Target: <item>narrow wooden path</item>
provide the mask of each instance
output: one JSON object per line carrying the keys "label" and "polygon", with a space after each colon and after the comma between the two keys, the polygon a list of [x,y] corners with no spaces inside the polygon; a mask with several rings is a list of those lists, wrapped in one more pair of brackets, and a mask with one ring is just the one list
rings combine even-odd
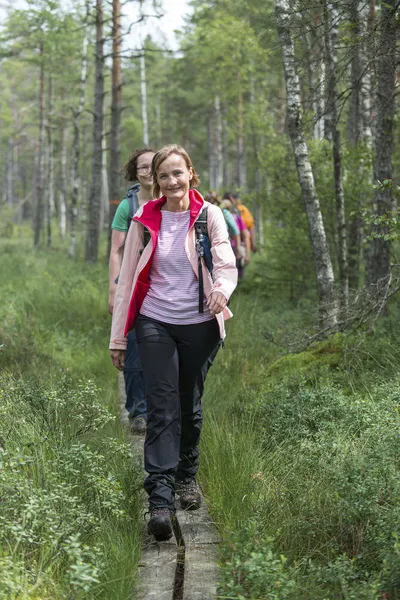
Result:
{"label": "narrow wooden path", "polygon": [[[153,537],[147,534],[147,521],[144,517],[143,536],[143,551],[139,566],[137,582],[133,600],[206,600],[215,598],[217,589],[218,571],[216,560],[216,548],[220,540],[215,526],[212,521],[203,497],[202,507],[196,511],[184,511],[180,509],[177,501],[176,520],[174,530],[174,536],[167,542],[156,542]],[[143,447],[144,437],[138,436],[132,436],[132,447],[134,455],[143,466]],[[119,381],[119,391],[122,409],[125,403],[124,382],[121,374]],[[120,419],[126,424],[126,416]]]}

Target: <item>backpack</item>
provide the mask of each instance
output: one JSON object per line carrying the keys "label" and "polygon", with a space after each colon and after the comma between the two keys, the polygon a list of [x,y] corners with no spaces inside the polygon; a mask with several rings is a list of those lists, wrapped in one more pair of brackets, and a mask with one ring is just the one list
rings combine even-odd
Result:
{"label": "backpack", "polygon": [[198,257],[198,267],[199,289],[199,313],[203,313],[204,309],[203,305],[204,289],[203,274],[201,266],[201,259],[203,258],[206,266],[212,278],[213,276],[213,267],[211,249],[211,242],[209,237],[207,221],[208,217],[208,208],[206,207],[201,212],[195,224],[196,246]]}
{"label": "backpack", "polygon": [[[129,206],[128,225],[128,230],[131,224],[132,219],[136,212],[138,211],[139,207],[138,193],[140,188],[140,184],[134,184],[128,191],[126,197],[128,201]],[[150,240],[150,232],[144,227],[144,248]]]}
{"label": "backpack", "polygon": [[138,192],[140,188],[139,184],[135,184],[130,187],[127,193],[126,198],[128,201],[129,206],[128,225],[128,230],[132,220],[132,218],[139,208]]}

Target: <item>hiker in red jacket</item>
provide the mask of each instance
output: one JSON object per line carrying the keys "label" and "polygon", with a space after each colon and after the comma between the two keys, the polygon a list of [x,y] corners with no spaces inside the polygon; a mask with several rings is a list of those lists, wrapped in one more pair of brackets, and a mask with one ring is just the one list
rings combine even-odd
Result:
{"label": "hiker in red jacket", "polygon": [[[110,347],[113,364],[119,369],[123,368],[127,333],[135,327],[144,376],[147,401],[147,429],[144,450],[146,472],[145,488],[149,496],[151,515],[148,526],[149,532],[159,540],[171,538],[175,491],[179,494],[181,506],[188,509],[200,508],[201,498],[195,477],[198,469],[198,446],[202,421],[201,399],[207,370],[204,366],[225,335],[224,321],[232,316],[227,303],[237,283],[237,271],[223,215],[219,208],[210,204],[193,188],[199,184],[199,178],[186,151],[177,145],[163,147],[153,158],[154,197],[162,197],[144,205],[135,216],[128,234],[114,306]],[[208,264],[199,248],[206,237],[211,246],[212,265]],[[198,223],[204,220],[204,208],[207,208],[205,234],[200,241]],[[149,240],[146,244],[145,229]]]}

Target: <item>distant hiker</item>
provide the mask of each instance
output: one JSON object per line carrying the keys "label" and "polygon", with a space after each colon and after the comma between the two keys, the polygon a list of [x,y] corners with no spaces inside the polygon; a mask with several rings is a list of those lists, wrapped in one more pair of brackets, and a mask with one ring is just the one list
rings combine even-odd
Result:
{"label": "distant hiker", "polygon": [[[114,303],[118,277],[120,272],[124,249],[124,245],[133,215],[147,202],[153,199],[153,179],[151,173],[151,164],[155,151],[150,148],[143,148],[135,151],[124,168],[126,180],[136,183],[129,190],[126,197],[119,204],[112,223],[111,248],[109,262],[109,313],[113,314]],[[126,397],[126,406],[131,424],[132,432],[140,434],[146,431],[146,405],[143,373],[136,340],[135,332],[131,331],[128,336],[124,367],[124,374]]]}
{"label": "distant hiker", "polygon": [[205,200],[211,203],[220,207],[224,216],[230,237],[235,242],[232,245],[236,258],[239,259],[241,255],[240,252],[241,241],[240,232],[233,215],[229,210],[225,208],[221,208],[221,201],[219,197],[215,191],[209,191],[207,195],[205,196]]}
{"label": "distant hiker", "polygon": [[251,248],[252,252],[256,252],[255,225],[255,221],[251,212],[241,201],[239,194],[235,193],[231,193],[231,197],[230,198],[233,203],[234,207],[238,210],[247,228],[250,233],[251,239]]}
{"label": "distant hiker", "polygon": [[233,216],[238,229],[240,233],[240,243],[238,246],[236,239],[231,237],[231,241],[235,254],[239,280],[243,279],[244,273],[244,269],[247,264],[249,264],[250,259],[251,245],[250,233],[247,228],[241,216],[238,211],[235,211],[233,203],[224,197],[225,198],[221,203],[221,209],[229,211]]}
{"label": "distant hiker", "polygon": [[[237,271],[222,211],[208,202],[193,188],[199,184],[199,179],[186,150],[173,144],[161,149],[153,158],[154,195],[162,197],[141,207],[128,233],[114,308],[109,355],[117,369],[123,369],[126,343],[125,335],[135,327],[144,376],[147,398],[147,428],[144,449],[146,477],[145,488],[149,496],[151,514],[148,526],[149,533],[160,540],[172,537],[175,491],[179,494],[181,506],[188,509],[198,509],[201,503],[200,491],[195,478],[198,468],[198,446],[202,422],[202,398],[208,358],[214,354],[219,343],[225,336],[224,321],[232,316],[227,303],[237,283]],[[146,245],[146,230],[149,240]]]}

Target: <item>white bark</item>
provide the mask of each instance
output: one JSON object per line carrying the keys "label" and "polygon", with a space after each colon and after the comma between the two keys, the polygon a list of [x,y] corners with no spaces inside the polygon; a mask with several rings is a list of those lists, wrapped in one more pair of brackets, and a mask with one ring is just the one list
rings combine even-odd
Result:
{"label": "white bark", "polygon": [[144,48],[143,44],[143,51],[140,57],[140,66],[141,88],[142,114],[143,130],[143,143],[146,148],[149,144],[148,117],[147,100],[147,91],[146,72],[145,61]]}
{"label": "white bark", "polygon": [[334,298],[334,275],[319,202],[316,191],[314,179],[303,131],[301,116],[300,83],[296,69],[294,44],[291,35],[291,23],[289,11],[290,6],[288,0],[276,0],[276,15],[278,31],[282,48],[287,97],[288,130],[290,135],[297,168],[298,176],[306,211],[310,239],[313,251],[320,308],[320,318],[322,326],[328,328],[335,328],[337,321],[336,308]]}
{"label": "white bark", "polygon": [[103,231],[104,227],[104,223],[107,222],[108,213],[109,205],[109,189],[108,185],[107,164],[106,143],[106,139],[103,134],[102,147],[102,185],[101,204],[99,224],[99,232]]}
{"label": "white bark", "polygon": [[216,190],[215,164],[215,149],[216,143],[215,130],[214,115],[212,110],[210,109],[208,116],[208,164],[209,186],[209,190]]}
{"label": "white bark", "polygon": [[11,137],[8,139],[7,152],[6,180],[6,201],[8,206],[11,207],[13,203],[14,199],[13,184],[13,174],[14,170],[13,166],[13,162],[14,145]]}
{"label": "white bark", "polygon": [[216,170],[216,182],[215,186],[218,191],[222,189],[223,185],[223,131],[221,109],[220,103],[220,99],[219,95],[216,95],[214,101],[215,114],[216,122],[216,146],[215,150]]}
{"label": "white bark", "polygon": [[59,200],[59,226],[61,238],[64,240],[66,237],[67,221],[66,217],[67,213],[66,198],[66,179],[67,157],[67,147],[66,124],[65,119],[62,119],[60,141],[61,148],[60,165],[60,177]]}
{"label": "white bark", "polygon": [[80,148],[80,119],[83,111],[85,100],[85,90],[87,75],[87,50],[88,42],[86,29],[82,43],[81,68],[80,80],[79,99],[78,107],[74,112],[74,118],[73,159],[72,164],[73,174],[72,178],[73,182],[71,203],[70,216],[70,240],[68,253],[70,258],[75,258],[76,254],[76,225],[78,214],[78,208],[79,192],[81,185],[81,180],[79,170]]}
{"label": "white bark", "polygon": [[39,247],[41,231],[43,224],[43,191],[44,173],[43,168],[44,156],[45,134],[45,83],[44,60],[44,50],[43,43],[40,47],[40,56],[41,60],[40,69],[40,77],[39,81],[40,91],[39,95],[40,101],[39,140],[37,158],[36,189],[36,202],[34,218],[34,246]]}
{"label": "white bark", "polygon": [[310,71],[310,78],[312,102],[313,116],[314,125],[313,130],[313,136],[315,140],[324,140],[324,115],[325,100],[324,96],[325,92],[325,64],[323,55],[320,50],[319,41],[315,33],[315,27],[312,27],[305,37],[307,48]]}
{"label": "white bark", "polygon": [[337,4],[325,1],[324,5],[325,13],[325,48],[331,118],[332,118],[331,125],[332,128],[331,135],[333,142],[333,165],[335,189],[336,207],[337,239],[337,251],[339,270],[340,294],[340,306],[343,316],[348,307],[348,273],[346,227],[345,210],[345,201],[342,177],[341,144],[340,138],[337,81],[337,59],[338,37],[338,15]]}
{"label": "white bark", "polygon": [[46,196],[47,200],[46,205],[47,231],[47,246],[52,247],[52,219],[55,212],[54,189],[54,166],[53,145],[52,124],[53,102],[53,84],[52,77],[50,74],[49,81],[49,110],[46,128],[47,132],[46,166],[47,174],[47,185]]}
{"label": "white bark", "polygon": [[243,95],[240,78],[239,80],[238,87],[239,91],[237,100],[238,104],[237,108],[238,112],[237,139],[237,184],[239,189],[245,193],[247,190],[247,179],[246,158],[244,138],[245,133],[244,128],[244,110]]}

